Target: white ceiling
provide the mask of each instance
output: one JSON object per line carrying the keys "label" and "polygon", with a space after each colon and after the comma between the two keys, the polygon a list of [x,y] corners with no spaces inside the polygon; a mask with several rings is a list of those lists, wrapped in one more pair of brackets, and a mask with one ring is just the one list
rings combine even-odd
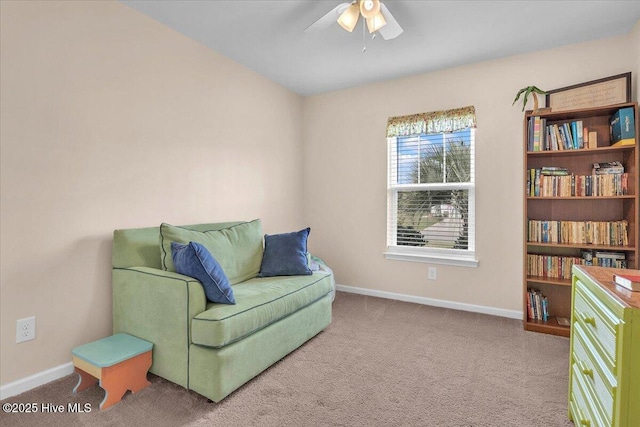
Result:
{"label": "white ceiling", "polygon": [[120,0],[125,4],[302,95],[310,95],[492,59],[625,34],[629,32],[640,18],[640,1],[443,1],[387,0],[383,2],[405,31],[397,39],[385,40],[379,36],[372,40],[367,31],[366,52],[362,54],[363,42],[362,19],[352,34],[335,24],[318,33],[305,33],[304,29],[343,1],[335,0]]}

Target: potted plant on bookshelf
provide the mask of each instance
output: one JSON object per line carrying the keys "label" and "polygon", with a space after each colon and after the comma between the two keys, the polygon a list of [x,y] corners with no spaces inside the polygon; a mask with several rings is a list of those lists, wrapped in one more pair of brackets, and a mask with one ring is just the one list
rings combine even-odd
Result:
{"label": "potted plant on bookshelf", "polygon": [[547,112],[551,110],[550,108],[539,109],[538,105],[538,101],[537,94],[545,95],[547,93],[540,89],[535,86],[528,86],[519,90],[512,104],[513,106],[518,101],[521,95],[523,95],[523,102],[522,111],[524,111],[529,95],[533,95],[533,101],[534,103],[533,114],[543,112]]}

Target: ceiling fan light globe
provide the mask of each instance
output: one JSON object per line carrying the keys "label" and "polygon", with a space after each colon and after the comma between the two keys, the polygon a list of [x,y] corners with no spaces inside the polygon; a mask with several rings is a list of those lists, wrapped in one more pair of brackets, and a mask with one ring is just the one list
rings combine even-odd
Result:
{"label": "ceiling fan light globe", "polygon": [[359,9],[357,4],[353,4],[347,8],[340,16],[337,21],[340,26],[348,32],[352,32],[356,25],[359,17]]}
{"label": "ceiling fan light globe", "polygon": [[364,18],[370,19],[377,15],[380,11],[380,0],[360,0],[360,12]]}
{"label": "ceiling fan light globe", "polygon": [[367,18],[366,20],[368,29],[370,33],[373,33],[377,31],[386,25],[386,21],[383,16],[382,13],[378,13],[377,15],[372,18]]}

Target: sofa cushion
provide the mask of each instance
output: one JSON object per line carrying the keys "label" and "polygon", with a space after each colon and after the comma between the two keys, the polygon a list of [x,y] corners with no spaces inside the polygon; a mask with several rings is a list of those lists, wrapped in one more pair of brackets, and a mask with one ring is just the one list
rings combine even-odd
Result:
{"label": "sofa cushion", "polygon": [[307,241],[310,230],[310,227],[296,232],[271,235],[265,235],[264,242],[264,252],[259,277],[265,277],[295,275],[308,275],[312,274],[309,264],[307,249]]}
{"label": "sofa cushion", "polygon": [[308,276],[293,276],[262,278],[255,278],[233,286],[236,301],[236,305],[227,305],[208,303],[206,311],[195,316],[192,321],[191,336],[194,344],[217,348],[222,347],[239,340],[281,319],[318,300],[332,291],[332,276],[325,272],[316,272]]}
{"label": "sofa cushion", "polygon": [[[120,229],[114,231],[112,257],[112,264],[114,268],[145,267],[149,267],[159,269],[163,269],[161,256],[162,250],[160,245],[158,244],[160,231],[159,226],[142,228]],[[184,228],[199,231],[219,230],[243,223],[241,220],[236,222],[186,225],[180,226]]]}
{"label": "sofa cushion", "polygon": [[261,221],[258,219],[253,221],[239,224],[224,229],[200,231],[192,230],[163,223],[160,227],[161,258],[163,269],[169,271],[176,271],[171,255],[171,242],[186,244],[190,242],[197,242],[203,245],[219,263],[232,285],[256,277],[259,272],[263,253],[263,242]]}
{"label": "sofa cushion", "polygon": [[178,273],[192,277],[198,280],[202,285],[208,300],[212,302],[227,304],[235,304],[234,294],[229,281],[225,273],[217,261],[202,244],[195,242],[191,242],[186,245],[172,241],[171,245],[173,262]]}

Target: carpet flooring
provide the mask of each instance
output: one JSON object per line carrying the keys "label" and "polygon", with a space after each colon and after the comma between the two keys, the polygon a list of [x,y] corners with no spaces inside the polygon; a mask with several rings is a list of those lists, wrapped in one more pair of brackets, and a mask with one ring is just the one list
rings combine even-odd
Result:
{"label": "carpet flooring", "polygon": [[[95,386],[74,396],[72,390],[77,380],[74,374],[2,402],[33,402],[38,404],[64,405],[64,413],[0,414],[0,426],[282,426],[354,426],[553,427],[574,426],[567,418],[567,407],[569,339],[524,331],[521,322],[516,320],[339,292],[334,303],[332,324],[320,334],[217,404],[154,375],[149,375],[151,386],[135,394],[127,393],[121,402],[103,411],[98,409],[105,392]],[[69,413],[67,407],[76,403],[91,406],[91,412]]]}

